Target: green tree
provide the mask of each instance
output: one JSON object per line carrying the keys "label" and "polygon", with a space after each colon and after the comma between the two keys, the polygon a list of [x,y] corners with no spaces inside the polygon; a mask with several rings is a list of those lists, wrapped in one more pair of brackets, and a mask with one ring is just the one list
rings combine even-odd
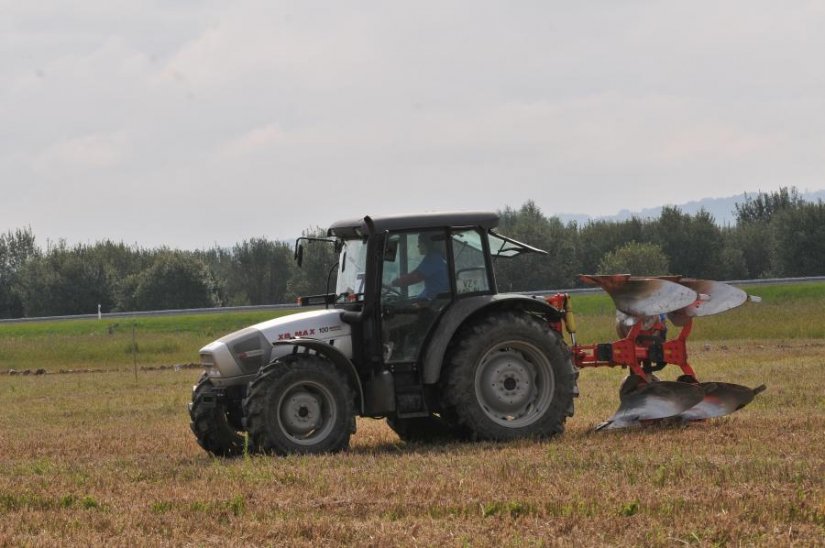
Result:
{"label": "green tree", "polygon": [[796,209],[804,203],[796,187],[782,187],[778,191],[769,193],[760,192],[754,197],[745,194],[745,202],[736,204],[735,208],[738,224],[757,223],[769,223],[775,214],[781,211],[789,209]]}
{"label": "green tree", "polygon": [[235,245],[232,251],[232,277],[227,282],[235,295],[243,295],[246,302],[253,305],[281,303],[285,301],[290,273],[290,267],[293,260],[293,253],[288,244],[281,242],[275,242],[262,238],[258,239],[254,238]]}
{"label": "green tree", "polygon": [[578,234],[576,224],[566,226],[556,217],[546,218],[534,201],[527,201],[518,211],[508,207],[501,213],[500,233],[547,251],[547,255],[529,254],[512,258],[498,258],[495,263],[495,270],[498,286],[501,291],[527,291],[554,288],[569,288],[575,283],[575,275],[580,271],[576,249]]}
{"label": "green tree", "polygon": [[[242,288],[240,283],[235,283],[235,266],[231,249],[216,246],[205,251],[200,250],[193,252],[193,256],[203,262],[207,267],[214,281],[217,300],[225,306],[240,306],[250,304],[246,295]],[[132,293],[137,282],[132,281]]]}
{"label": "green tree", "polygon": [[812,276],[825,274],[825,204],[821,200],[817,203],[802,203],[791,209],[785,209],[775,214],[771,224],[775,245],[774,254],[776,269],[779,274],[785,276]]}
{"label": "green tree", "polygon": [[804,203],[795,187],[784,187],[775,192],[767,193],[760,192],[754,197],[746,195],[744,203],[736,204],[737,226],[732,239],[743,254],[747,270],[747,277],[768,277],[780,274],[780,270],[788,270],[785,266],[774,264],[778,256],[774,251],[777,245],[775,239],[776,231],[771,228],[775,216],[784,211],[794,211],[801,207]]}
{"label": "green tree", "polygon": [[641,243],[633,241],[623,245],[614,251],[606,253],[599,264],[598,274],[615,274],[626,273],[643,276],[668,275],[668,260],[660,246],[650,243]]}
{"label": "green tree", "polygon": [[598,269],[600,260],[609,252],[621,247],[631,242],[646,242],[648,238],[646,226],[650,222],[635,217],[622,221],[610,221],[600,220],[590,221],[580,229],[578,241],[579,260],[583,273],[593,273]]}
{"label": "green tree", "polygon": [[111,290],[114,302],[110,308],[104,305],[101,309],[105,312],[112,310],[130,310],[134,308],[123,305],[131,299],[134,287],[129,285],[130,278],[148,267],[152,262],[158,251],[150,251],[134,246],[128,246],[123,243],[116,243],[109,240],[105,240],[96,243],[88,249],[89,255],[94,262],[103,265],[107,278],[107,282]]}
{"label": "green tree", "polygon": [[24,308],[19,287],[20,275],[27,261],[38,256],[40,252],[35,243],[35,238],[30,227],[9,231],[5,234],[0,234],[0,318],[14,318],[23,316]]}
{"label": "green tree", "polygon": [[687,276],[717,278],[721,274],[723,241],[720,227],[716,225],[712,216],[706,210],[701,210],[693,216],[683,213],[679,208],[667,206],[663,209],[658,221],[650,224],[651,236],[649,241],[659,244],[668,258],[670,269],[673,273]]}
{"label": "green tree", "polygon": [[130,282],[134,284],[133,307],[139,310],[156,310],[213,307],[219,305],[213,277],[205,264],[190,253],[167,251],[158,254],[151,265]]}
{"label": "green tree", "polygon": [[774,275],[772,250],[774,246],[773,240],[774,235],[768,222],[739,223],[730,238],[736,248],[740,250],[745,264],[747,278],[759,278],[770,277]]}
{"label": "green tree", "polygon": [[19,280],[20,293],[26,316],[70,315],[97,312],[98,304],[107,309],[114,303],[114,295],[104,263],[99,260],[88,246],[80,245],[70,248],[62,241],[50,248],[44,255],[34,257],[26,262]]}
{"label": "green tree", "polygon": [[736,280],[747,279],[749,275],[746,258],[743,250],[737,244],[736,238],[737,232],[735,228],[722,230],[724,244],[720,255],[720,267],[718,271],[718,279],[723,280]]}

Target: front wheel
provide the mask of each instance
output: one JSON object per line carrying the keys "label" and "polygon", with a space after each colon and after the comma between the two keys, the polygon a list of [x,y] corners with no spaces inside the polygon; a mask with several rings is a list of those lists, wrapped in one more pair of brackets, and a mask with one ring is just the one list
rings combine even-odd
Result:
{"label": "front wheel", "polygon": [[573,414],[573,399],[577,394],[576,380],[577,372],[572,363],[570,353],[560,336],[528,313],[503,312],[492,315],[463,331],[449,360],[446,376],[445,397],[447,406],[454,411],[460,424],[467,428],[475,439],[508,440],[531,436],[546,437],[563,432],[565,419]]}
{"label": "front wheel", "polygon": [[204,374],[193,389],[192,401],[189,405],[189,412],[191,420],[190,426],[200,446],[213,455],[224,457],[234,457],[241,456],[248,448],[246,434],[241,431],[240,424],[240,398],[233,400],[228,399],[225,393],[215,388]]}
{"label": "front wheel", "polygon": [[296,355],[275,362],[264,368],[250,385],[244,407],[248,430],[255,446],[264,451],[281,455],[294,454],[312,454],[341,451],[347,447],[354,428],[353,396],[346,379],[327,360],[315,355]]}

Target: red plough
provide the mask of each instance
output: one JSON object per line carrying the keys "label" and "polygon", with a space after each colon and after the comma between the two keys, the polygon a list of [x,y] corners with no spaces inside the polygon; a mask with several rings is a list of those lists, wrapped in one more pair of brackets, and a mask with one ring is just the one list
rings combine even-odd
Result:
{"label": "red plough", "polygon": [[[576,329],[569,294],[557,294],[546,298],[547,302],[563,313],[563,321],[552,325],[560,333],[563,326],[571,336],[573,357],[577,367],[622,367],[630,370],[620,389],[620,406],[613,416],[598,426],[596,430],[623,428],[667,419],[680,422],[706,419],[730,414],[751,402],[757,394],[765,389],[764,385],[752,389],[744,386],[721,382],[699,382],[697,374],[688,362],[687,340],[692,328],[693,318],[723,312],[744,304],[748,299],[757,303],[760,299],[722,282],[684,278],[678,276],[656,277],[635,277],[628,275],[613,275],[601,276],[583,275],[579,278],[588,284],[601,286],[611,297],[617,309],[616,327],[619,339],[610,343],[582,345],[576,343]],[[675,365],[682,370],[676,381],[660,381],[654,374],[668,365]],[[668,320],[679,330],[677,336],[668,339]]]}

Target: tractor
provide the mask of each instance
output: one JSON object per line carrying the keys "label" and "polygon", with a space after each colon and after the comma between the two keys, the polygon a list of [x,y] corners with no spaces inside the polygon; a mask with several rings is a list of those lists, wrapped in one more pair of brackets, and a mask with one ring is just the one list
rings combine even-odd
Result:
{"label": "tractor", "polygon": [[[634,426],[664,419],[698,420],[731,412],[748,403],[759,390],[722,383],[699,383],[684,354],[674,355],[672,351],[682,349],[693,317],[726,309],[708,295],[689,288],[690,279],[582,276],[583,281],[602,286],[616,302],[621,341],[596,345],[577,345],[571,297],[562,293],[546,297],[497,292],[493,263],[529,253],[547,253],[497,232],[498,214],[490,212],[454,212],[358,218],[336,222],[328,229],[326,238],[299,238],[294,249],[300,266],[307,243],[333,246],[339,258],[328,279],[335,273],[335,290],[298,300],[311,309],[266,321],[222,337],[199,350],[203,374],[194,387],[189,409],[192,430],[200,446],[213,455],[229,457],[255,452],[283,455],[337,452],[347,448],[359,417],[384,418],[403,441],[426,441],[438,438],[501,441],[552,436],[562,432],[567,418],[573,415],[579,369],[606,365],[631,369],[620,391],[621,407],[601,428]],[[677,341],[666,341],[661,314],[670,310],[686,335]],[[686,373],[678,382],[659,381],[653,373],[668,363],[680,365]],[[709,282],[717,295],[723,287],[742,292],[719,282]],[[739,293],[726,301],[727,308],[738,305]],[[572,347],[565,342],[564,330],[570,334]]]}

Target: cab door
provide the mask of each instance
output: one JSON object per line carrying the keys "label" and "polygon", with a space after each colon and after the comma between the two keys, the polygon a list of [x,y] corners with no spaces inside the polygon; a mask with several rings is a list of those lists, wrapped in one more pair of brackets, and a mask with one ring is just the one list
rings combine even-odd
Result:
{"label": "cab door", "polygon": [[459,298],[467,296],[490,293],[493,285],[488,255],[485,251],[485,244],[483,233],[477,229],[456,229],[451,231],[451,242],[456,295]]}
{"label": "cab door", "polygon": [[418,361],[420,353],[428,334],[442,310],[453,299],[453,285],[447,249],[447,231],[441,230],[389,232],[385,238],[381,277],[380,314],[382,345],[384,362],[388,364],[413,363]]}

